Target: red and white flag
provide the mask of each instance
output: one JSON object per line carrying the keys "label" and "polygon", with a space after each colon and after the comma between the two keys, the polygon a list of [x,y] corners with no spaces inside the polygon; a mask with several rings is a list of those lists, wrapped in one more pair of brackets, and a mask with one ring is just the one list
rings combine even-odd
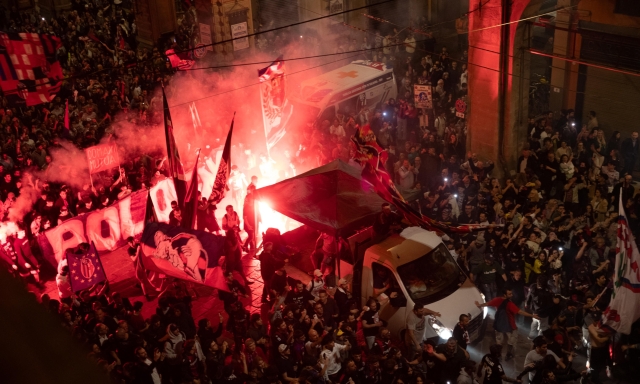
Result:
{"label": "red and white flag", "polygon": [[286,134],[286,126],[292,112],[292,105],[287,101],[286,91],[284,62],[281,55],[277,60],[273,62],[268,66],[257,71],[260,84],[260,90],[263,120],[268,157],[271,150]]}
{"label": "red and white flag", "polygon": [[630,334],[633,323],[640,318],[640,254],[626,218],[621,190],[619,206],[615,268],[613,280],[612,297],[609,305],[603,313],[601,321],[602,328],[625,334]]}
{"label": "red and white flag", "polygon": [[196,61],[190,59],[189,52],[183,52],[177,53],[172,49],[168,49],[165,53],[171,64],[173,68],[175,68],[178,70],[188,70],[192,68]]}
{"label": "red and white flag", "polygon": [[52,101],[60,89],[64,78],[61,66],[57,59],[57,51],[61,46],[61,40],[56,36],[32,33],[8,33],[0,32],[0,87],[4,95],[11,104],[31,106]]}
{"label": "red and white flag", "polygon": [[284,63],[282,55],[279,57],[267,67],[258,70],[259,81],[262,83],[269,80],[276,76],[280,76],[284,74]]}

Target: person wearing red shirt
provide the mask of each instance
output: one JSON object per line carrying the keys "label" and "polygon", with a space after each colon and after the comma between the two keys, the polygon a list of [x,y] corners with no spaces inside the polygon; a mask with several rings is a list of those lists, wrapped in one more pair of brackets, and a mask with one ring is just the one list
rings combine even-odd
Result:
{"label": "person wearing red shirt", "polygon": [[[515,319],[515,315],[518,314],[529,317],[538,318],[537,316],[524,311],[518,308],[511,300],[513,293],[510,288],[506,288],[502,297],[497,297],[486,303],[482,304],[476,301],[475,303],[478,308],[489,307],[497,308],[494,323],[494,327],[496,335],[496,340],[498,345],[503,345],[506,339],[508,345],[506,359],[508,360],[514,357],[515,347],[518,335]],[[500,321],[500,317],[504,315],[500,311],[506,312],[506,319],[508,319],[508,324],[503,324],[504,322]]]}

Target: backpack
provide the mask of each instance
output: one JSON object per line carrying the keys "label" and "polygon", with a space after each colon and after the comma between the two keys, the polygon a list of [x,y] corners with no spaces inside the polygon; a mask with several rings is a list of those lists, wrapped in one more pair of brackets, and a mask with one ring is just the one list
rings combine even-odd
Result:
{"label": "backpack", "polygon": [[511,326],[506,308],[510,300],[504,299],[496,311],[494,322],[494,327],[495,331],[500,332],[508,333],[514,330]]}

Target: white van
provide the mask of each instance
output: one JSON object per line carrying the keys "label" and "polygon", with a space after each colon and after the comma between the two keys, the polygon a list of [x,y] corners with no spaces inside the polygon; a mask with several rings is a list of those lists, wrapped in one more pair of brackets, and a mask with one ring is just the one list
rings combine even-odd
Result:
{"label": "white van", "polygon": [[360,297],[363,305],[374,295],[374,284],[378,271],[382,270],[395,284],[404,298],[393,300],[381,300],[380,318],[388,322],[388,329],[399,338],[406,328],[407,311],[411,311],[415,303],[422,304],[429,309],[440,313],[441,317],[432,320],[432,326],[441,338],[447,340],[452,334],[452,330],[458,322],[460,314],[468,314],[471,320],[468,329],[471,342],[482,337],[482,326],[487,310],[478,308],[474,302],[485,302],[480,292],[458,265],[439,236],[433,232],[416,227],[405,228],[401,235],[392,235],[378,243],[372,245],[370,236],[363,232],[349,239],[356,260],[353,264],[341,259],[339,275],[348,280],[352,280],[353,297]]}
{"label": "white van", "polygon": [[293,94],[289,99],[293,106],[293,114],[318,119],[319,121],[328,120],[332,122],[337,113],[357,115],[364,106],[373,109],[379,107],[390,98],[397,98],[397,89],[392,69],[380,62],[359,60],[337,69],[323,74],[317,77],[302,81],[298,92]]}

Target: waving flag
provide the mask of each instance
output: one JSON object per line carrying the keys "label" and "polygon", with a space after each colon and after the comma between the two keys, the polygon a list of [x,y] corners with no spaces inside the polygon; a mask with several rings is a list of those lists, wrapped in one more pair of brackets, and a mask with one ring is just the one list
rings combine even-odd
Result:
{"label": "waving flag", "polygon": [[184,203],[186,195],[186,181],[184,172],[175,140],[173,132],[173,126],[165,92],[162,87],[165,128],[166,144],[170,175],[173,179],[176,192],[177,200],[179,206],[182,207]]}
{"label": "waving flag", "polygon": [[228,188],[228,182],[230,174],[231,164],[230,154],[233,129],[235,117],[235,111],[234,114],[225,144],[213,187],[211,194],[208,200],[214,204],[218,204],[224,197]]}
{"label": "waving flag", "polygon": [[[143,258],[140,257],[141,251],[141,247],[138,247],[135,263],[135,275],[140,285],[144,295],[149,296],[152,294],[156,294],[160,291],[164,280],[157,271],[147,271],[144,265]],[[147,199],[145,217],[144,221],[145,225],[152,223],[157,223],[158,221],[150,194],[150,191],[147,195]]]}
{"label": "waving flag", "polygon": [[54,99],[61,86],[63,78],[62,68],[56,58],[56,53],[61,44],[60,38],[49,35],[41,35],[34,33],[0,33],[0,87],[7,98],[12,104],[25,104],[29,106],[50,102]]}
{"label": "waving flag", "polygon": [[185,52],[177,53],[172,49],[168,49],[165,53],[171,64],[173,68],[175,68],[178,70],[189,70],[194,65],[195,61],[191,59],[189,53],[191,52]]}
{"label": "waving flag", "polygon": [[282,55],[279,57],[267,67],[258,70],[258,74],[260,82],[264,82],[270,80],[274,77],[280,76],[284,74],[284,63]]}
{"label": "waving flag", "polygon": [[76,292],[89,288],[98,283],[106,280],[106,275],[94,243],[92,242],[86,253],[78,248],[72,251],[68,251],[66,256],[68,263],[70,276],[69,280],[72,290]]}
{"label": "waving flag", "polygon": [[186,229],[161,223],[149,223],[145,227],[141,240],[138,256],[146,269],[188,281],[228,291],[229,289],[224,279],[221,260],[224,249],[225,237],[202,231]]}
{"label": "waving flag", "polygon": [[195,229],[197,208],[198,206],[198,163],[200,152],[199,150],[198,152],[196,160],[192,173],[192,175],[186,195],[186,200],[184,206],[183,214],[183,218],[181,226],[186,229]]}
{"label": "waving flag", "polygon": [[437,233],[440,235],[447,233],[466,233],[486,229],[486,225],[470,225],[452,226],[446,223],[440,222],[423,215],[411,207],[405,200],[395,186],[390,176],[384,167],[388,155],[378,142],[375,135],[368,125],[357,129],[354,135],[351,139],[351,143],[354,150],[354,156],[353,160],[362,166],[362,178],[371,184],[378,195],[386,201],[396,206],[403,214],[406,220],[415,225]]}
{"label": "waving flag", "polygon": [[286,124],[292,113],[292,109],[286,98],[284,63],[282,55],[278,59],[265,68],[258,70],[258,75],[260,83],[260,89],[263,120],[268,155],[272,147],[276,145],[286,134]]}
{"label": "waving flag", "polygon": [[615,271],[613,280],[612,297],[609,305],[603,313],[600,326],[609,330],[626,334],[630,334],[633,323],[640,318],[640,254],[626,218],[621,190],[619,202],[619,209],[616,252]]}

